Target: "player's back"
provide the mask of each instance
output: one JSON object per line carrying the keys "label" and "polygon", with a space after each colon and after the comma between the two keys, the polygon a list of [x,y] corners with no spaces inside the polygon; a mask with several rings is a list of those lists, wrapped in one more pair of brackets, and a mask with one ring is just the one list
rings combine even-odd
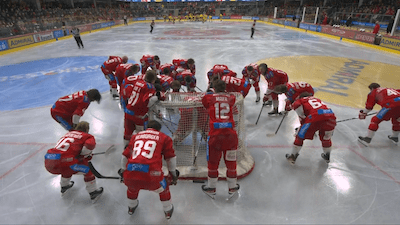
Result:
{"label": "player's back", "polygon": [[[87,133],[80,131],[70,131],[61,138],[57,143],[54,148],[48,150],[48,153],[55,154],[60,154],[60,158],[70,157],[74,157],[80,154],[80,153],[82,149],[85,145],[86,144],[89,149],[94,149],[94,148],[96,144],[93,136]],[[55,156],[53,157],[57,157],[59,156]]]}
{"label": "player's back", "polygon": [[122,64],[124,63],[117,65],[115,73],[115,77],[116,75],[118,85],[121,85],[123,81],[126,77],[126,71],[130,69],[133,65],[134,64]]}
{"label": "player's back", "polygon": [[384,88],[381,87],[374,89],[370,92],[371,97],[368,98],[368,103],[372,104],[370,98],[373,97],[377,104],[381,105],[383,107],[391,107],[400,106],[400,93],[398,90],[390,88]]}
{"label": "player's back", "polygon": [[151,128],[148,129],[140,132],[133,136],[132,137],[128,146],[123,153],[128,159],[127,170],[132,171],[138,171],[137,175],[140,176],[141,174],[148,173],[144,176],[141,177],[144,179],[148,179],[149,175],[154,178],[160,180],[163,178],[162,167],[162,158],[170,158],[176,156],[172,147],[172,139],[168,136],[163,133]]}
{"label": "player's back", "polygon": [[115,56],[110,56],[110,59],[109,59],[103,64],[106,69],[109,70],[115,71],[117,66],[122,63],[123,63],[123,61],[121,57]]}
{"label": "player's back", "polygon": [[53,107],[53,110],[57,112],[63,112],[68,114],[72,114],[78,107],[81,108],[86,108],[90,105],[90,101],[86,93],[86,91],[80,91],[69,95],[59,98]]}
{"label": "player's back", "polygon": [[210,119],[209,123],[210,127],[210,135],[217,134],[223,132],[227,129],[232,129],[232,131],[234,127],[233,110],[236,98],[233,94],[227,93],[216,93],[214,94],[208,94],[203,97],[202,101],[203,105],[207,110]]}
{"label": "player's back", "polygon": [[160,80],[160,83],[164,92],[170,89],[170,87],[171,83],[175,80],[171,77],[166,75],[158,75]]}
{"label": "player's back", "polygon": [[226,91],[229,92],[237,92],[241,93],[244,97],[247,95],[249,90],[251,86],[250,83],[243,78],[239,78],[228,76],[222,76],[221,79],[222,80],[226,83]]}
{"label": "player's back", "polygon": [[148,107],[147,107],[150,97],[152,97],[155,92],[155,86],[140,79],[135,81],[132,86],[132,90],[130,96],[128,100],[127,109],[132,111],[137,116],[141,116],[145,115],[148,111]]}
{"label": "player's back", "polygon": [[154,55],[143,55],[141,59],[140,58],[140,62],[143,64],[144,63],[150,64],[154,64]]}
{"label": "player's back", "polygon": [[296,109],[300,108],[303,110],[304,114],[306,117],[306,122],[308,121],[312,122],[331,119],[336,119],[336,118],[332,110],[324,103],[319,99],[313,96],[309,96],[309,97],[300,98],[293,103],[293,109],[297,111],[299,111]]}
{"label": "player's back", "polygon": [[126,99],[130,97],[134,83],[138,80],[144,80],[145,75],[143,74],[141,75],[135,75],[126,77],[122,82],[121,88],[120,92],[122,93],[122,98]]}
{"label": "player's back", "polygon": [[296,82],[292,83],[287,83],[287,91],[286,95],[288,99],[292,102],[296,100],[302,92],[307,92],[311,94],[314,95],[314,90],[311,85],[305,82]]}

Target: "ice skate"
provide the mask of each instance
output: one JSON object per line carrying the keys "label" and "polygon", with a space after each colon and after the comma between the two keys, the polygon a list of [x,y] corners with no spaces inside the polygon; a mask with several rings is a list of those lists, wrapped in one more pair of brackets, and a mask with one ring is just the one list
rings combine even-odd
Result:
{"label": "ice skate", "polygon": [[268,115],[272,116],[275,115],[282,115],[282,113],[278,112],[278,109],[276,108],[272,110],[273,111],[268,112]]}
{"label": "ice skate", "polygon": [[138,203],[135,207],[128,207],[128,213],[129,215],[133,215],[139,204],[139,200]]}
{"label": "ice skate", "polygon": [[74,182],[75,181],[70,181],[70,184],[66,186],[62,187],[61,188],[61,193],[63,197],[72,186],[73,188]]}
{"label": "ice skate", "polygon": [[321,157],[327,162],[325,163],[329,163],[330,161],[330,153],[326,153],[325,155],[325,153],[321,153]]}
{"label": "ice skate", "polygon": [[228,192],[229,196],[228,199],[231,199],[234,195],[235,197],[236,192],[237,194],[239,189],[240,189],[240,185],[238,184],[235,185],[237,186],[233,188],[229,188]]}
{"label": "ice skate", "polygon": [[393,137],[389,135],[388,137],[393,143],[397,145],[398,143],[398,137]]}
{"label": "ice skate", "polygon": [[102,194],[103,192],[103,187],[100,187],[100,188],[88,194],[90,194],[90,197],[92,201],[92,203],[95,203]]}
{"label": "ice skate", "polygon": [[294,155],[292,154],[286,154],[286,159],[293,165],[294,165],[297,158],[299,154]]}
{"label": "ice skate", "polygon": [[112,96],[114,100],[118,100],[119,99],[119,95],[117,94],[113,94]]}
{"label": "ice skate", "polygon": [[255,102],[258,103],[260,101],[260,97],[258,95]]}
{"label": "ice skate", "polygon": [[207,195],[213,199],[215,199],[216,193],[216,188],[212,188],[205,186],[207,185],[202,185],[202,191]]}
{"label": "ice skate", "polygon": [[172,204],[172,208],[169,210],[168,211],[164,211],[164,212],[166,219],[170,219],[173,213],[174,207]]}
{"label": "ice skate", "polygon": [[264,106],[268,106],[272,105],[272,101],[270,100],[265,102],[264,101]]}
{"label": "ice skate", "polygon": [[369,143],[371,142],[371,138],[367,137],[363,137],[359,136],[358,139],[359,142],[365,146],[368,147]]}

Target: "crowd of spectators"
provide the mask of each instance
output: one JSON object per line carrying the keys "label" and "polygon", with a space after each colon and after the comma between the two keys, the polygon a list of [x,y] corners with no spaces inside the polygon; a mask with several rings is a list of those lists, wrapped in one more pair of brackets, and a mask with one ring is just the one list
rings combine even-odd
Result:
{"label": "crowd of spectators", "polygon": [[[73,1],[73,4],[67,4],[66,1],[56,1],[48,2],[41,0],[39,10],[36,4],[30,2],[10,0],[0,0],[0,37],[5,37],[29,33],[58,28],[65,26],[73,26],[81,24],[123,19],[124,15],[130,18],[134,17],[175,15],[177,9],[179,16],[204,14],[214,16],[218,16],[216,12],[226,15],[267,16],[272,17],[274,13],[274,8],[278,7],[278,17],[285,17],[289,15],[301,16],[303,7],[311,8],[308,15],[310,20],[314,19],[315,12],[312,8],[321,7],[319,23],[323,23],[326,17],[328,24],[335,21],[346,20],[351,16],[353,20],[373,23],[377,20],[384,22],[389,22],[400,6],[400,0],[366,0],[360,7],[357,0],[353,2],[346,0],[331,0],[327,1],[321,0],[287,1],[276,0],[255,2],[228,1],[202,2],[145,2],[129,3],[113,1],[110,3],[98,2],[95,6],[93,1]],[[380,19],[377,15],[381,15]]]}

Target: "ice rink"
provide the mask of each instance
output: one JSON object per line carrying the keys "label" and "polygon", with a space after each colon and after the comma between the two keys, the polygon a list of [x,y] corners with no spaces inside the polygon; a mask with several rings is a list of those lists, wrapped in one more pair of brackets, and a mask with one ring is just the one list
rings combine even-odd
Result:
{"label": "ice rink", "polygon": [[[151,35],[149,23],[137,23],[82,35],[84,49],[78,49],[74,39],[70,38],[0,56],[0,216],[0,224],[247,224],[400,224],[398,210],[400,199],[400,149],[386,137],[391,134],[391,122],[383,122],[368,148],[358,143],[357,137],[366,135],[371,116],[365,120],[353,119],[337,123],[333,139],[333,148],[329,165],[321,158],[322,148],[319,139],[306,140],[294,167],[286,161],[285,154],[290,153],[294,139],[294,128],[300,124],[296,113],[291,111],[274,137],[266,137],[267,133],[274,133],[282,120],[281,116],[268,116],[271,106],[264,107],[259,123],[255,125],[262,103],[255,103],[256,96],[253,87],[245,100],[245,111],[247,138],[247,147],[255,161],[254,170],[246,177],[238,181],[240,185],[239,196],[228,200],[227,185],[225,181],[218,181],[216,200],[207,197],[201,190],[201,184],[180,180],[177,185],[170,188],[175,209],[172,218],[167,222],[157,193],[142,191],[139,196],[139,206],[133,216],[127,214],[126,186],[115,180],[96,179],[98,186],[104,187],[104,193],[96,203],[92,205],[81,176],[73,176],[74,186],[65,197],[60,196],[60,177],[48,173],[44,166],[44,154],[67,132],[50,117],[50,108],[59,97],[81,90],[96,88],[102,92],[102,104],[92,103],[81,119],[91,123],[90,133],[96,137],[97,146],[94,152],[101,152],[114,143],[118,149],[109,155],[94,156],[92,162],[102,174],[116,176],[123,148],[123,112],[109,94],[107,81],[99,68],[109,55],[128,56],[130,60],[137,63],[144,54],[159,55],[162,64],[171,63],[174,58],[194,58],[196,66],[197,86],[204,91],[207,85],[206,73],[216,64],[225,64],[240,77],[242,69],[248,64],[265,62],[270,67],[288,72],[289,82],[304,81],[310,83],[317,90],[316,95],[331,107],[339,121],[358,117],[358,111],[364,107],[369,84],[376,81],[385,87],[400,88],[400,64],[399,55],[376,50],[316,35],[257,22],[254,39],[250,39],[251,22],[212,21],[208,22],[157,23]],[[262,93],[266,90],[267,85],[264,80],[260,82]]]}

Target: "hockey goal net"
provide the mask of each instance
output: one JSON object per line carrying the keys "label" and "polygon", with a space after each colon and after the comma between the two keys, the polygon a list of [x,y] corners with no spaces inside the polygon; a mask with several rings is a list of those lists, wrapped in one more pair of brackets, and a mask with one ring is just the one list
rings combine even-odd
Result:
{"label": "hockey goal net", "polygon": [[[194,180],[207,178],[207,136],[209,129],[209,119],[206,110],[200,102],[205,93],[168,93],[165,101],[161,101],[149,110],[151,119],[158,120],[162,125],[162,132],[173,138],[175,152],[177,157],[177,168],[180,172],[180,179],[190,179]],[[246,147],[246,139],[244,109],[244,99],[240,93],[233,93],[236,97],[235,109],[233,109],[235,125],[239,141],[237,155],[237,174],[238,178],[242,178],[250,173],[254,167],[254,160]],[[219,167],[219,178],[226,179],[226,167],[222,158]],[[165,163],[164,170],[166,170]]]}

